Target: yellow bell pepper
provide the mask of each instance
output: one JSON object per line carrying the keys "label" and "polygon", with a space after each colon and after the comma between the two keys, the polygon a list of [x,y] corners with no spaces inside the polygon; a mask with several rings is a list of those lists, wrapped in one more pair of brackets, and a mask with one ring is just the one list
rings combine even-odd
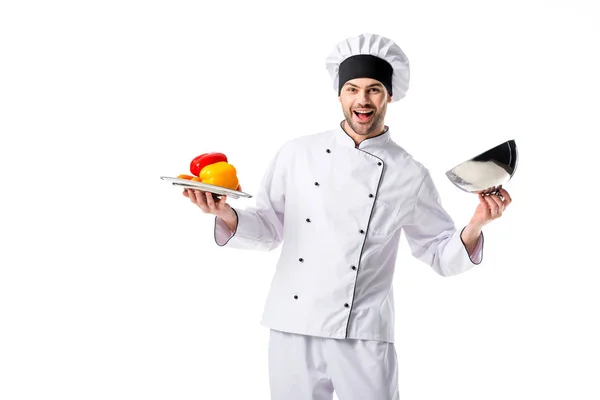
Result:
{"label": "yellow bell pepper", "polygon": [[200,172],[199,176],[202,182],[208,184],[227,188],[233,190],[237,190],[239,183],[235,167],[227,162],[221,161],[223,162],[218,162],[205,166]]}

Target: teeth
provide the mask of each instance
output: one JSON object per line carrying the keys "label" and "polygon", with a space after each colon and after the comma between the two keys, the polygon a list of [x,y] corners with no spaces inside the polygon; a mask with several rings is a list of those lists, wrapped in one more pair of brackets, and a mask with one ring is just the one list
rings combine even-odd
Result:
{"label": "teeth", "polygon": [[361,111],[355,110],[355,112],[362,114],[368,114],[374,112],[372,111]]}

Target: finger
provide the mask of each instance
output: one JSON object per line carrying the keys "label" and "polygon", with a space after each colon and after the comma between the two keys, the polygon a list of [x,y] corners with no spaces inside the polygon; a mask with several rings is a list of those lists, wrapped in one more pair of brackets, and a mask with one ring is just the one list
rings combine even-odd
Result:
{"label": "finger", "polygon": [[502,199],[497,195],[492,195],[488,197],[491,197],[493,201],[497,204],[500,214],[501,214],[504,209],[504,204]]}
{"label": "finger", "polygon": [[491,210],[489,205],[486,199],[487,196],[483,194],[482,193],[479,197],[480,204],[477,208],[477,211],[481,210],[484,214],[486,219],[490,219],[491,217]]}
{"label": "finger", "polygon": [[486,196],[483,194],[478,195],[480,204],[485,204],[487,207],[487,203],[485,199]]}
{"label": "finger", "polygon": [[193,194],[194,201],[198,203],[198,205],[205,203],[204,198],[204,193],[203,191],[194,189],[195,190],[191,190],[191,191]]}
{"label": "finger", "polygon": [[184,196],[189,198],[188,189],[184,189],[183,192],[183,194]]}
{"label": "finger", "polygon": [[218,202],[217,203],[217,208],[222,209],[225,204],[227,201],[227,195],[222,195]]}
{"label": "finger", "polygon": [[212,195],[213,194],[209,192],[205,192],[205,196],[208,207],[211,211],[212,211],[216,210],[215,201]]}
{"label": "finger", "polygon": [[505,189],[501,189],[500,192],[501,192],[503,197],[504,197],[505,206],[509,205],[512,201],[512,199],[510,195]]}
{"label": "finger", "polygon": [[189,198],[191,202],[195,204],[197,203],[195,194],[195,190],[191,189],[187,188],[189,189],[186,189],[187,193],[187,197]]}
{"label": "finger", "polygon": [[206,199],[203,192],[199,190],[194,190],[194,194],[195,202],[204,212],[210,212],[210,210],[207,204]]}
{"label": "finger", "polygon": [[493,219],[497,218],[499,210],[499,207],[497,203],[492,199],[489,198],[492,196],[485,196],[485,199],[488,204],[488,205],[490,212],[491,218]]}
{"label": "finger", "polygon": [[[490,213],[489,208],[489,207],[486,200],[485,199],[485,195],[483,194],[479,194],[478,197],[479,197],[480,207],[482,204],[484,205],[482,209],[482,210],[487,211],[486,214],[488,214],[488,215],[486,215],[487,218],[489,214]],[[478,209],[479,211],[479,206]]]}

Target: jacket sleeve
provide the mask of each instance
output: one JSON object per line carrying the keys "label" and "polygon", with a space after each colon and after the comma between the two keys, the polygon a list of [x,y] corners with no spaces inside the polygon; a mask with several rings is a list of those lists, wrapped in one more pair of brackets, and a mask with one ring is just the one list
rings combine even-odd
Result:
{"label": "jacket sleeve", "polygon": [[467,248],[461,237],[464,226],[459,232],[452,219],[442,206],[439,195],[428,171],[427,171],[420,184],[415,201],[411,219],[403,228],[413,256],[429,265],[441,276],[451,276],[464,272],[481,263],[483,255],[483,249],[484,237],[482,232],[472,254],[468,254]]}
{"label": "jacket sleeve", "polygon": [[219,246],[228,246],[232,248],[263,250],[272,250],[278,247],[283,241],[283,231],[287,161],[283,151],[287,146],[282,146],[268,166],[256,194],[256,205],[245,209],[233,208],[236,214],[238,223],[235,232],[231,232],[222,219],[215,217],[214,233],[215,241]]}

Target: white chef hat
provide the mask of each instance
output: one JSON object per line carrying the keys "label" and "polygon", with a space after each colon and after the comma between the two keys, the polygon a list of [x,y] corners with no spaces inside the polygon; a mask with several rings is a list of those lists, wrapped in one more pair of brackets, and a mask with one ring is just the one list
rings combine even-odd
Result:
{"label": "white chef hat", "polygon": [[381,82],[392,96],[392,103],[401,99],[406,95],[409,84],[409,62],[402,50],[392,40],[376,34],[365,33],[355,37],[348,38],[337,44],[326,60],[326,67],[333,81],[334,89],[340,94],[342,86],[349,80],[364,77],[375,79]]}

